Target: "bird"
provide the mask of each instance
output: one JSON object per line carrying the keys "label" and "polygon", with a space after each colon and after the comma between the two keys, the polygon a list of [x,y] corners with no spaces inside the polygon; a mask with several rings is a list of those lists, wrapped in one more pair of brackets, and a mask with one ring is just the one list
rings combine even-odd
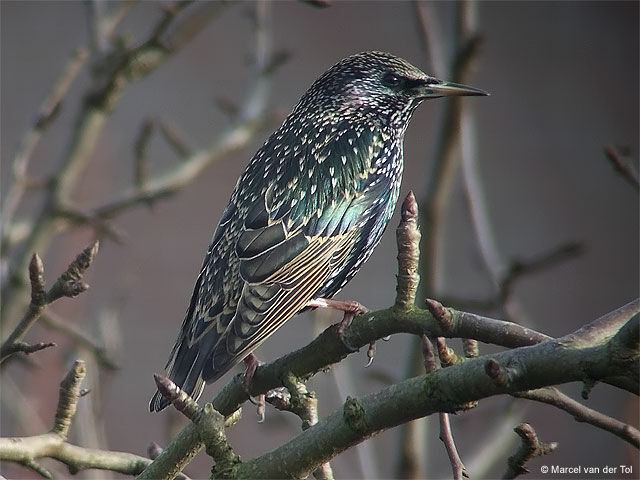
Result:
{"label": "bird", "polygon": [[[347,56],[317,78],[278,128],[257,151],[237,182],[208,247],[181,327],[165,368],[167,375],[177,386],[197,401],[206,383],[214,382],[244,359],[296,314],[308,308],[346,305],[332,299],[356,274],[378,244],[393,213],[399,194],[403,169],[403,139],[412,114],[423,101],[446,96],[480,96],[488,93],[474,87],[443,81],[428,75],[402,58],[381,51],[368,51]],[[162,411],[170,402],[158,390],[150,401],[150,411]]]}

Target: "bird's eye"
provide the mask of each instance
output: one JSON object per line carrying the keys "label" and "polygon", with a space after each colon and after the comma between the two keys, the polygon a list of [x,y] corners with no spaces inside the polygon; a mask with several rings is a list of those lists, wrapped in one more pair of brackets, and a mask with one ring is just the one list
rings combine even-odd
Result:
{"label": "bird's eye", "polygon": [[393,88],[400,86],[403,81],[402,77],[392,72],[386,72],[382,78],[382,82],[385,86]]}

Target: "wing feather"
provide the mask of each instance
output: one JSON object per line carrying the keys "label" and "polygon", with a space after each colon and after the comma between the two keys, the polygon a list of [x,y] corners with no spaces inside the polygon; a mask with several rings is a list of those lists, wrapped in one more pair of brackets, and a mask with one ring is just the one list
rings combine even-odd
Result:
{"label": "wing feather", "polygon": [[[376,208],[389,193],[389,185],[380,181],[379,162],[382,149],[381,132],[373,125],[343,125],[338,128],[319,126],[313,140],[288,133],[265,143],[236,185],[232,198],[215,232],[201,271],[180,333],[167,367],[170,378],[197,397],[203,387],[203,380],[215,381],[256,348],[319,293],[335,293],[334,283],[342,281],[349,264],[357,261],[364,242],[369,242],[367,228],[380,212]],[[255,189],[266,176],[266,168],[271,168],[271,182],[256,195]],[[157,411],[167,405],[157,392],[150,406]],[[270,150],[284,144],[293,146],[284,153]],[[299,131],[295,125],[283,130],[287,132]]]}

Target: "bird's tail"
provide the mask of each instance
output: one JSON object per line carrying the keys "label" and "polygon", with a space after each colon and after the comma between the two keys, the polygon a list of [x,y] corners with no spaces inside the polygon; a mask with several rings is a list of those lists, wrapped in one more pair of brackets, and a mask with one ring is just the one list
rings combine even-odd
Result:
{"label": "bird's tail", "polygon": [[[202,377],[202,371],[204,367],[206,352],[198,348],[197,344],[189,348],[183,342],[172,356],[169,364],[167,367],[167,376],[182,390],[188,394],[196,401],[201,395],[205,385],[205,381]],[[151,412],[159,412],[168,406],[170,402],[157,390],[151,400],[149,406]]]}

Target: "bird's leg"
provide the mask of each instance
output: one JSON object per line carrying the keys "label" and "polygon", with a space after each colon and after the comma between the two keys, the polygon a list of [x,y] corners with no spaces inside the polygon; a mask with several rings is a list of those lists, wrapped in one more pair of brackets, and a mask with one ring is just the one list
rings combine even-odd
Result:
{"label": "bird's leg", "polygon": [[[354,316],[368,312],[368,309],[358,302],[356,301],[346,301],[330,299],[320,297],[310,300],[306,305],[307,307],[316,308],[330,308],[344,312],[344,316],[337,329],[337,334],[347,348],[353,352],[357,350],[346,343],[343,336],[344,331],[350,324]],[[372,351],[372,346],[371,344],[368,353],[368,355],[370,360],[367,366],[372,362],[373,354],[369,355]]]}
{"label": "bird's leg", "polygon": [[330,308],[344,312],[344,316],[339,325],[338,332],[341,336],[347,326],[348,327],[355,315],[362,314],[368,312],[368,309],[358,302],[350,300],[346,301],[330,299],[319,297],[309,301],[306,305],[307,307],[316,308]]}
{"label": "bird's leg", "polygon": [[258,423],[262,423],[264,421],[265,409],[265,394],[259,394],[257,402],[251,399],[250,392],[250,384],[257,368],[260,364],[260,362],[254,354],[252,352],[243,360],[246,367],[245,373],[243,374],[242,387],[249,396],[250,401],[257,406],[257,414],[259,418]]}

